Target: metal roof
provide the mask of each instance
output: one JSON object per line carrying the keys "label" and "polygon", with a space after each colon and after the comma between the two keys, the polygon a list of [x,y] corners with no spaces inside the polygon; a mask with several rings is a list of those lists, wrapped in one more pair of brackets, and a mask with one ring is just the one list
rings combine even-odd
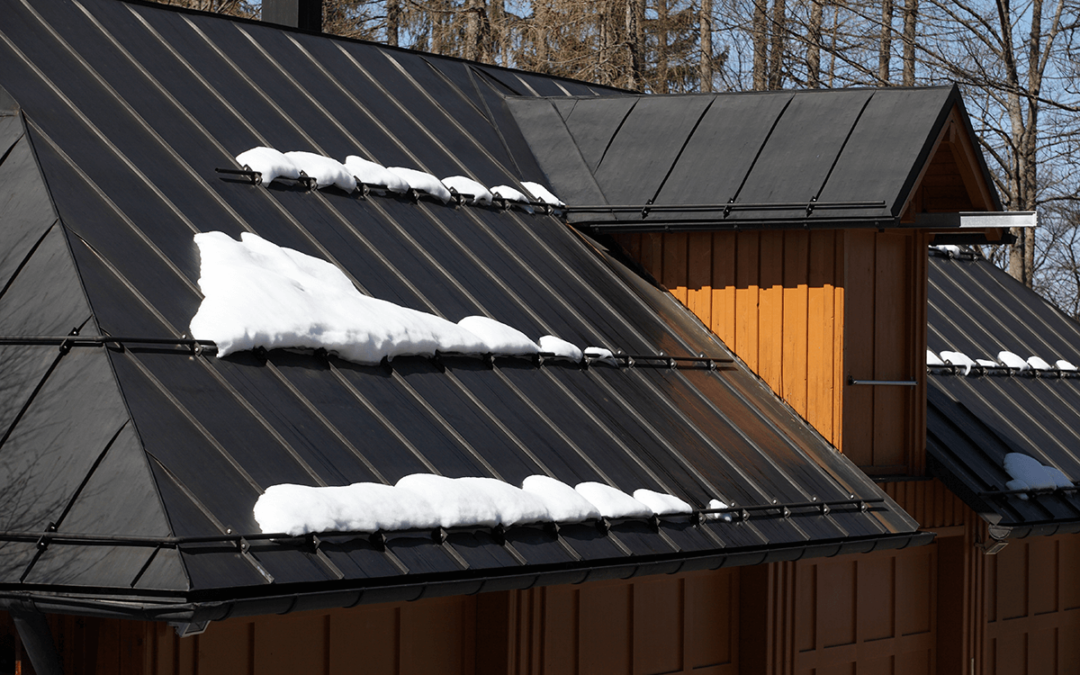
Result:
{"label": "metal roof", "polygon": [[[991,524],[991,535],[1001,538],[1080,531],[1080,495],[1068,489],[1033,495],[1008,494],[1006,484],[1011,478],[1002,466],[1006,453],[1019,452],[1060,469],[1073,480],[1080,479],[1080,375],[1057,371],[1018,371],[1001,368],[976,369],[966,377],[950,368],[930,368],[928,394],[928,463],[932,471]],[[928,347],[934,351],[959,351],[970,357],[994,360],[1000,351],[1010,351],[1024,358],[1036,355],[1054,364],[1059,358],[1080,365],[1080,327],[1042,297],[975,254],[946,255],[934,252],[931,256],[929,278]]]}
{"label": "metal roof", "polygon": [[[201,619],[658,572],[926,543],[915,522],[778,399],[684,308],[552,215],[373,195],[368,198],[274,183],[268,190],[215,174],[252,145],[368,157],[381,163],[470,176],[488,185],[543,179],[502,99],[522,92],[592,94],[587,85],[191,12],[112,0],[0,0],[0,79],[6,111],[0,118],[0,345],[5,393],[0,404],[0,599],[33,595],[41,608],[156,618]],[[396,359],[390,367],[363,367],[330,357],[278,351],[218,359],[184,336],[200,301],[195,232],[255,232],[273,242],[333,261],[373,296],[451,318],[484,313],[530,334],[553,333],[578,344],[606,346],[638,357],[633,367],[608,368],[510,359]],[[645,487],[676,494],[700,508],[716,497],[747,509],[730,522],[681,518],[509,529],[267,538],[259,533],[251,508],[264,488],[281,482],[328,485],[395,480],[414,472],[497,477],[514,483],[544,472],[569,483],[597,479],[627,490]]]}
{"label": "metal roof", "polygon": [[[741,226],[815,227],[900,226],[901,213],[953,109],[964,107],[957,87],[912,89],[904,88],[723,93],[676,96],[617,96],[561,98],[510,98],[508,105],[538,161],[560,197],[570,205],[569,222],[611,231],[737,228]],[[993,185],[981,154],[976,158],[987,185]],[[968,134],[975,139],[965,114],[959,115]]]}

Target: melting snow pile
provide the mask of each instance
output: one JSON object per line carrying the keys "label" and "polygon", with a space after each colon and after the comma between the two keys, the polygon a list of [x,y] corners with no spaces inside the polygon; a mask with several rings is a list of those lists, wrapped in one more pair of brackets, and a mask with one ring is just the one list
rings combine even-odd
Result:
{"label": "melting snow pile", "polygon": [[492,193],[479,183],[469,178],[462,176],[453,176],[442,179],[442,183],[447,187],[460,195],[466,195],[471,196],[470,203],[476,203],[484,205],[491,205],[493,198]]}
{"label": "melting snow pile", "polygon": [[335,186],[347,192],[356,191],[356,180],[346,167],[338,161],[314,153],[295,151],[284,153],[301,171],[309,177],[314,179],[318,188]]}
{"label": "melting snow pile", "polygon": [[583,357],[583,353],[581,349],[569,342],[554,336],[548,335],[539,338],[540,351],[548,354],[552,354],[554,358],[560,358],[576,362],[580,362]]}
{"label": "melting snow pile", "polygon": [[364,159],[354,155],[350,155],[346,158],[345,165],[355,178],[366,185],[384,188],[389,191],[397,193],[407,193],[410,187],[408,182],[379,164]]}
{"label": "melting snow pile", "polygon": [[1077,371],[1077,366],[1066,360],[1062,359],[1063,360],[1057,360],[1055,364],[1058,370],[1065,371]]}
{"label": "melting snow pile", "polygon": [[1027,362],[1030,367],[1036,370],[1044,371],[1048,370],[1052,370],[1052,367],[1042,358],[1033,355],[1028,358]]}
{"label": "melting snow pile", "polygon": [[971,358],[962,353],[950,351],[941,351],[940,358],[950,365],[964,368],[964,374],[967,375],[976,364]]}
{"label": "melting snow pile", "polygon": [[519,331],[486,317],[466,317],[458,325],[439,317],[361,294],[337,267],[325,261],[271,243],[253,234],[243,233],[239,242],[220,232],[195,234],[201,257],[201,275],[199,283],[205,297],[191,324],[192,336],[217,343],[219,357],[251,348],[323,348],[347,360],[367,364],[406,355],[434,355],[435,351],[526,356],[535,354],[540,348]]}
{"label": "melting snow pile", "polygon": [[395,486],[373,483],[359,483],[342,487],[312,487],[286,484],[269,487],[256,503],[253,512],[262,532],[283,533],[295,536],[310,532],[353,531],[366,532],[477,526],[481,527],[508,526],[541,522],[580,522],[601,517],[650,517],[654,514],[690,513],[693,509],[686,502],[666,494],[645,490],[635,492],[636,499],[612,487],[597,483],[583,483],[574,488],[548,476],[530,476],[520,489],[497,479],[469,477],[454,479],[428,474],[414,474],[402,478]]}
{"label": "melting snow pile", "polygon": [[522,185],[539,201],[552,206],[565,206],[565,204],[546,188],[538,183],[527,181],[522,181]]}
{"label": "melting snow pile", "polygon": [[245,166],[261,175],[260,185],[266,186],[278,178],[295,179],[300,178],[300,170],[292,160],[283,153],[267,147],[256,147],[240,154],[235,158],[241,166]]}
{"label": "melting snow pile", "polygon": [[928,349],[926,352],[926,360],[927,366],[934,367],[939,367],[945,365],[943,361],[932,351]]}
{"label": "melting snow pile", "polygon": [[585,357],[591,362],[600,362],[614,367],[618,367],[618,362],[610,350],[598,347],[587,347],[583,352]]}
{"label": "melting snow pile", "polygon": [[[506,201],[528,204],[529,197],[512,187],[503,185],[488,189],[476,181],[463,176],[451,176],[441,181],[431,174],[418,170],[399,167],[386,167],[354,155],[347,156],[344,163],[315,153],[298,151],[284,153],[268,147],[255,147],[236,156],[237,163],[261,174],[261,185],[266,186],[278,178],[297,179],[304,175],[315,179],[318,188],[334,185],[348,192],[355,191],[358,181],[366,185],[402,194],[412,189],[439,198],[445,205],[452,197],[449,187],[459,194],[471,196],[470,203],[490,206],[495,196]],[[522,185],[541,202],[554,206],[566,206],[553,193],[538,183],[523,181]]]}
{"label": "melting snow pile", "polygon": [[388,167],[389,171],[408,183],[411,188],[430,195],[439,199],[445,204],[451,200],[452,196],[448,189],[436,177],[431,174],[417,170],[399,167]]}
{"label": "melting snow pile", "polygon": [[1004,468],[1013,479],[1006,484],[1007,490],[1049,489],[1069,487],[1074,487],[1072,482],[1060,469],[1043,465],[1037,460],[1027,455],[1020,453],[1008,453],[1004,459]]}
{"label": "melting snow pile", "polygon": [[998,360],[1006,366],[1013,369],[1026,370],[1030,368],[1030,365],[1018,355],[1008,351],[1002,351],[997,356]]}

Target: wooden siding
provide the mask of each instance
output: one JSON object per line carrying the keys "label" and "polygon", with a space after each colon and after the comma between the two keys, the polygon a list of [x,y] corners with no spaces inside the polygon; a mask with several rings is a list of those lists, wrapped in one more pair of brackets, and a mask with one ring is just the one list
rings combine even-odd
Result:
{"label": "wooden siding", "polygon": [[662,673],[694,673],[700,675],[725,675],[738,673],[739,636],[738,632],[739,570],[724,570],[649,577],[630,581],[593,582],[579,586],[557,586],[492,595],[487,598],[493,616],[505,617],[508,649],[506,662],[483,672],[519,675],[591,675],[595,674],[658,675]]}
{"label": "wooden siding", "polygon": [[982,672],[988,675],[1039,675],[1045,673],[1080,673],[1080,546],[1080,534],[1038,537],[1011,542],[998,554],[985,557],[985,660]]}
{"label": "wooden siding", "polygon": [[821,675],[839,673],[921,675],[935,672],[937,615],[936,552],[934,545],[917,548],[766,565],[749,570],[750,583],[743,585],[763,606],[756,616],[744,605],[742,628],[751,637],[743,640],[745,671],[773,675]]}
{"label": "wooden siding", "polygon": [[[825,437],[870,472],[880,475],[922,473],[924,458],[925,404],[926,236],[918,230],[850,230],[619,234],[615,239],[662,285],[684,304],[776,392]],[[918,387],[848,386],[848,377],[860,380],[917,380]]]}
{"label": "wooden siding", "polygon": [[963,502],[937,479],[927,480],[887,482],[879,484],[889,497],[895,500],[901,508],[917,521],[922,529],[934,530],[963,527],[974,515]]}

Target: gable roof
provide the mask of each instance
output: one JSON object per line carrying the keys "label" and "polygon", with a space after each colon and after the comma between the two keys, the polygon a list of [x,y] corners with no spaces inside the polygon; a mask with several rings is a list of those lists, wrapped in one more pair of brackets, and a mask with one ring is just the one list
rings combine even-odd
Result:
{"label": "gable roof", "polygon": [[[1002,466],[1007,453],[1021,453],[1058,468],[1074,481],[1080,478],[1080,376],[1074,372],[975,368],[967,377],[951,368],[930,368],[928,392],[928,467],[991,525],[991,535],[1001,538],[1080,531],[1080,497],[1075,490],[1058,490],[1040,494],[1017,494],[1005,485],[1012,479]],[[932,252],[929,277],[928,347],[934,351],[959,351],[974,359],[996,360],[1000,351],[1010,351],[1025,359],[1034,354],[1052,364],[1061,359],[1080,365],[1080,326],[1030,289],[971,252],[954,255]]]}
{"label": "gable roof", "polygon": [[[0,493],[20,507],[0,511],[0,598],[33,597],[41,608],[165,619],[217,619],[232,614],[273,612],[734,564],[926,543],[913,520],[781,402],[684,308],[552,215],[374,195],[367,197],[274,184],[268,189],[217,175],[241,151],[260,144],[422,168],[441,176],[464,174],[490,185],[542,178],[502,100],[516,80],[536,91],[590,92],[585,85],[195,13],[112,0],[0,1],[0,84],[10,105],[0,120],[0,141],[9,147],[0,166],[1,243],[0,350],[6,360],[0,450]],[[450,318],[483,313],[536,336],[547,333],[636,355],[634,366],[592,368],[509,359],[405,358],[374,368],[285,350],[218,358],[185,335],[201,299],[195,231],[253,232],[284,246],[331,261],[376,297]],[[747,510],[732,522],[687,517],[550,527],[287,537],[260,534],[251,512],[258,495],[272,484],[343,485],[360,481],[391,482],[415,472],[496,477],[516,484],[531,473],[669,492],[701,508],[717,497]]]}
{"label": "gable roof", "polygon": [[611,231],[777,226],[786,227],[901,226],[906,208],[940,146],[945,154],[958,154],[965,178],[979,194],[978,203],[959,210],[1001,210],[1000,203],[963,108],[959,90],[955,86],[918,89],[902,88],[757,92],[671,96],[617,96],[561,98],[512,98],[507,103],[540,165],[560,197],[570,205],[569,222]]}

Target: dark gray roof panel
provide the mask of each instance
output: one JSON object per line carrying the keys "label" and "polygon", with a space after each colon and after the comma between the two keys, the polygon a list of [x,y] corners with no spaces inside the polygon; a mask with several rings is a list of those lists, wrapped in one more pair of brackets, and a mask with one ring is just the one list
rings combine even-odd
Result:
{"label": "dark gray roof panel", "polygon": [[[84,334],[182,339],[201,300],[195,231],[255,232],[268,240],[334,262],[370,295],[453,319],[484,313],[527,332],[644,355],[710,355],[724,361],[718,369],[610,368],[499,359],[493,364],[460,357],[396,359],[390,369],[283,351],[216,358],[180,344],[78,347],[64,355],[53,345],[0,348],[24,379],[0,406],[0,459],[27,470],[55,493],[33,502],[25,522],[7,522],[0,591],[28,569],[36,585],[69,593],[71,585],[196,602],[274,595],[282,587],[350,592],[382,586],[384,599],[414,597],[435,581],[474,590],[489,574],[523,586],[558,568],[576,577],[676,568],[690,557],[753,562],[775,549],[851,540],[859,547],[919,542],[913,521],[789,410],[671,297],[649,285],[565,223],[546,214],[303,189],[276,184],[268,189],[220,177],[213,169],[233,167],[233,155],[255,144],[371,157],[378,161],[476,177],[488,185],[534,179],[560,189],[575,180],[603,200],[581,153],[565,154],[545,179],[533,158],[572,138],[559,106],[572,122],[593,98],[546,100],[510,115],[524,99],[502,100],[507,88],[592,96],[586,85],[149,5],[98,0],[79,3],[1,0],[0,82],[22,106],[30,127],[0,168],[20,166],[13,184],[38,199],[11,207],[17,226],[0,232],[20,252],[19,273],[0,302],[0,338],[83,327]],[[825,515],[755,512],[748,522],[615,522],[608,533],[590,523],[550,530],[454,531],[444,543],[429,532],[391,534],[387,539],[327,534],[323,541],[262,539],[251,509],[261,492],[273,484],[340,485],[367,481],[391,483],[414,472],[499,477],[513,483],[543,472],[569,482],[604,480],[627,491],[643,487],[671,492],[703,508],[713,497],[748,506],[857,497],[874,501],[868,513],[851,504]],[[616,155],[631,155],[653,125],[673,125],[662,101],[647,99],[612,130]],[[670,164],[714,98],[700,96],[681,112],[679,145],[667,149]],[[46,451],[72,454],[57,479],[31,467]],[[37,562],[28,552],[50,520],[60,527]],[[599,105],[623,109],[629,100],[608,97]],[[651,169],[654,193],[667,172]],[[628,178],[603,160],[616,184]],[[13,136],[8,118],[0,118],[0,135]],[[81,556],[92,565],[64,567]]]}
{"label": "dark gray roof panel", "polygon": [[[940,477],[994,526],[994,536],[1023,536],[1080,530],[1080,496],[1075,492],[1036,496],[1024,501],[1018,496],[987,497],[985,493],[1005,490],[1010,478],[1002,466],[1006,453],[1024,453],[1047,465],[1056,466],[1073,480],[1080,479],[1080,434],[1077,413],[1080,408],[1080,380],[1071,375],[1010,374],[1000,370],[966,376],[932,368],[928,398],[928,452]],[[957,257],[934,254],[930,260],[930,275],[928,347],[933,351],[960,351],[973,358],[996,359],[998,351],[1009,350],[1024,358],[1036,354],[1053,364],[1057,359],[1080,362],[1080,327],[1042,298],[989,263],[967,254]]]}
{"label": "dark gray roof panel", "polygon": [[[849,200],[853,194],[861,201],[883,201],[890,213],[899,213],[917,178],[917,173],[928,159],[931,145],[918,143],[915,139],[935,140],[954,102],[960,104],[959,94],[951,88],[909,89],[890,88],[876,91],[862,110],[818,198],[824,202]],[[848,215],[865,214],[869,217],[876,215],[875,209],[851,210]]]}
{"label": "dark gray roof panel", "polygon": [[[526,136],[539,162],[569,206],[569,220],[574,224],[604,226],[624,231],[662,229],[667,225],[686,228],[749,224],[793,227],[898,224],[903,208],[952,108],[963,104],[955,87],[922,89],[871,89],[832,91],[766,92],[670,96],[623,95],[565,101],[529,98],[513,99],[510,108],[523,129],[546,116],[546,107],[554,103],[567,123],[570,135],[550,130]],[[579,154],[607,200],[596,201],[598,195],[575,162]],[[573,207],[603,205],[624,208],[577,210]],[[642,216],[642,206],[655,205]]]}
{"label": "dark gray roof panel", "polygon": [[[752,95],[717,97],[699,124],[656,199],[656,204],[689,204],[724,203],[738,196],[738,191],[777,121],[794,96],[789,93],[768,96]],[[710,170],[702,171],[702,166],[708,166]]]}

